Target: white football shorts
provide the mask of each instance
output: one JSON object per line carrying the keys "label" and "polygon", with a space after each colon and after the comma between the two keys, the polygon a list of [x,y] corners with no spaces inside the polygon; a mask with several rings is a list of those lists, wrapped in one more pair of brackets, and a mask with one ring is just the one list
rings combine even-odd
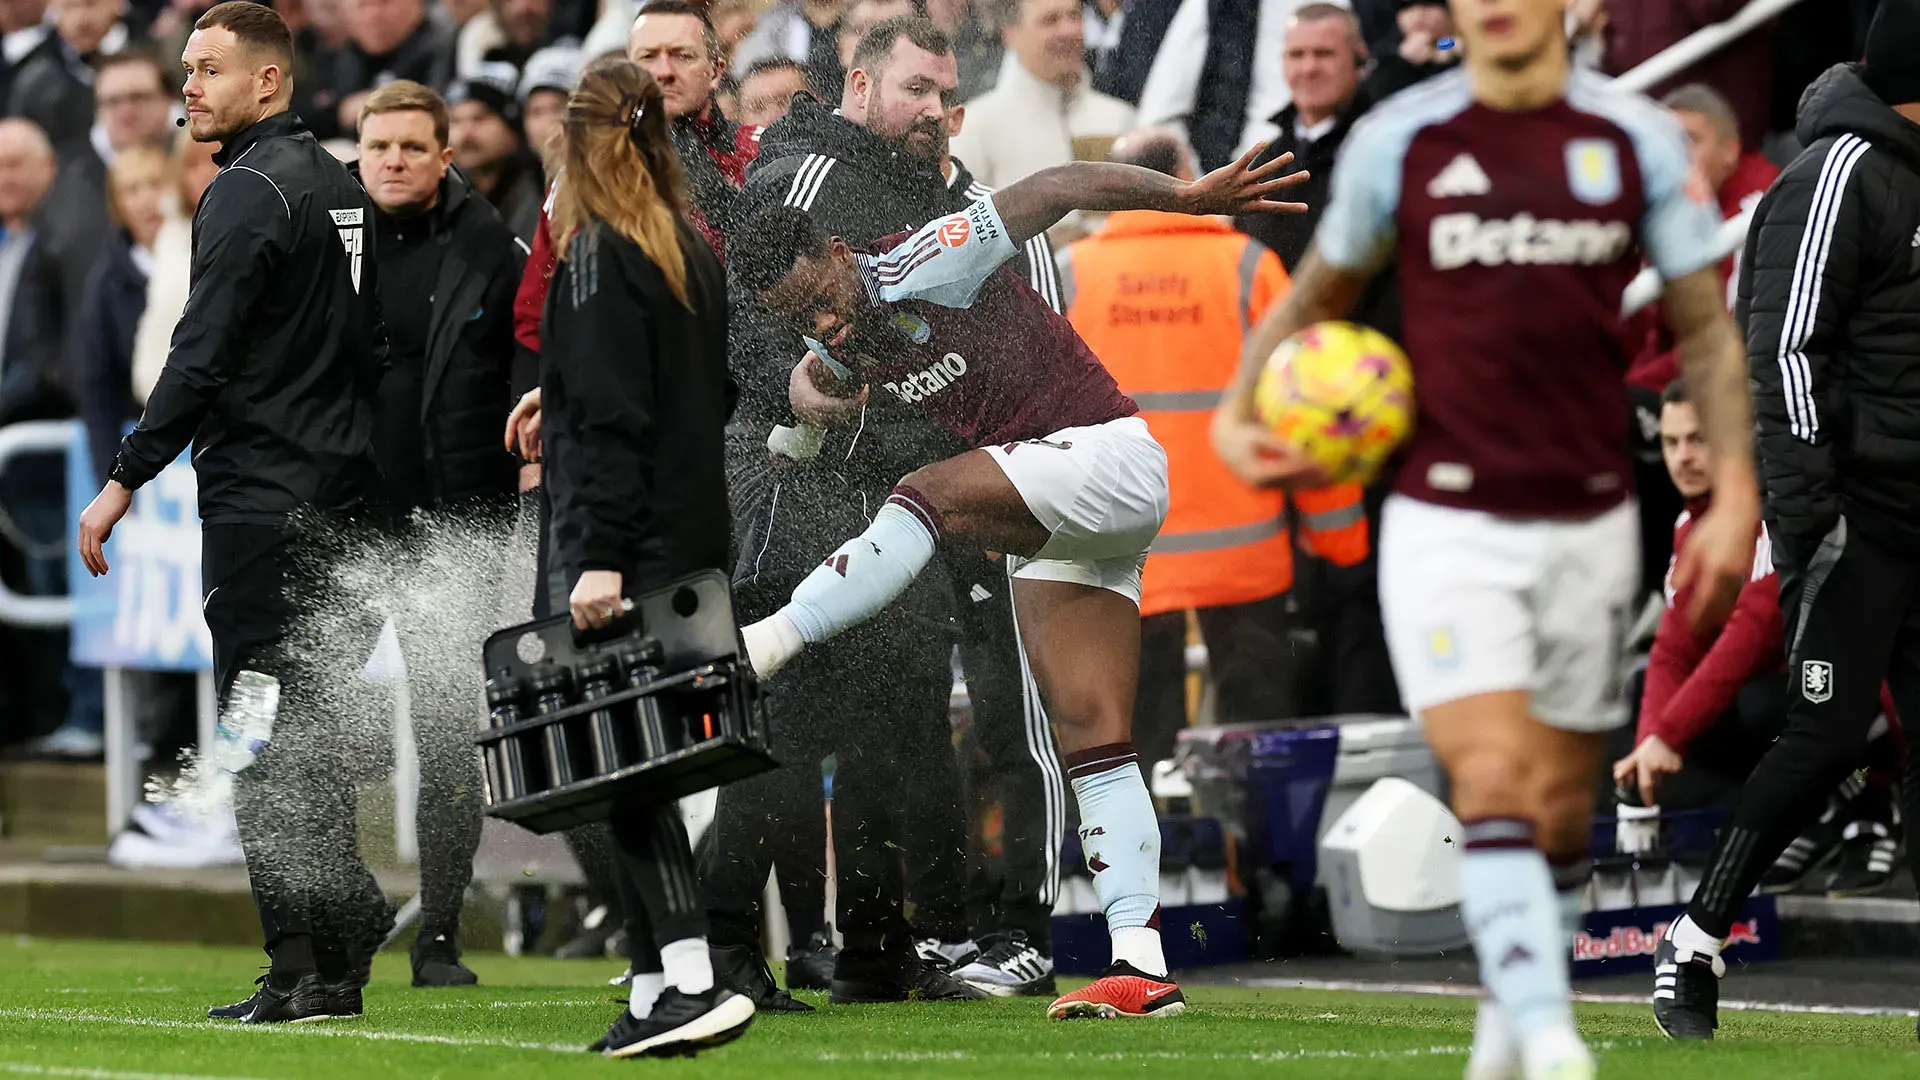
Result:
{"label": "white football shorts", "polygon": [[1619,727],[1628,717],[1621,652],[1640,569],[1638,510],[1633,500],[1586,520],[1519,519],[1434,504],[1395,494],[1385,504],[1379,544],[1379,594],[1389,649],[1404,702],[1416,716],[1428,708],[1484,693],[1525,689],[1531,696],[1530,715],[1551,726],[1573,732],[1600,732]]}
{"label": "white football shorts", "polygon": [[1131,416],[1096,425],[1064,429],[1041,439],[984,448],[1011,481],[1036,519],[1052,536],[1032,558],[1007,558],[1012,577],[1072,582],[1117,592],[1138,603],[1141,593],[1141,576],[1148,551],[1166,516],[1169,496],[1166,454],[1141,417]]}

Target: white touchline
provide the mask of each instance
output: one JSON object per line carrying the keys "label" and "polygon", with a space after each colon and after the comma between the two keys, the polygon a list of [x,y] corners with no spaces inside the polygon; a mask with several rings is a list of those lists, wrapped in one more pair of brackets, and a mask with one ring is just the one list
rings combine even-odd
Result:
{"label": "white touchline", "polygon": [[0,1018],[73,1023],[91,1023],[164,1029],[300,1036],[336,1037],[439,1045],[485,1047],[578,1054],[582,1047],[574,1044],[544,1043],[499,1039],[482,1039],[415,1033],[358,1029],[359,1020],[342,1020],[330,1023],[247,1025],[209,1021],[187,1021],[121,1016],[75,1010],[0,1009]]}
{"label": "white touchline", "polygon": [[251,1080],[245,1077],[219,1075],[136,1072],[122,1071],[83,1067],[42,1065],[0,1061],[0,1073],[20,1075],[69,1078],[82,1078],[86,1080]]}
{"label": "white touchline", "polygon": [[[1288,989],[1473,998],[1481,996],[1477,987],[1435,982],[1370,982],[1346,980],[1257,978],[1237,980],[1232,986],[1242,989]],[[1869,1017],[1920,1017],[1920,1010],[1895,1007],[1806,1004],[1744,1000],[1721,1000],[1717,1005],[1726,1010],[1824,1015],[1845,1015]],[[1646,994],[1609,994],[1575,990],[1573,995],[1576,1003],[1597,1004],[1647,1005],[1651,999]]]}

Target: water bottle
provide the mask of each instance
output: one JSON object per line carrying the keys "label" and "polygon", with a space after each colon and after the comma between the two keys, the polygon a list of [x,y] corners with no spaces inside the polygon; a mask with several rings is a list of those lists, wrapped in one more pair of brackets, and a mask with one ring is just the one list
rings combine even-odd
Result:
{"label": "water bottle", "polygon": [[[489,748],[486,756],[499,801],[504,802],[517,799],[527,794],[527,770],[521,735],[508,738]],[[504,674],[487,680],[486,691],[490,727],[497,729],[511,726],[523,720],[521,701],[524,688],[521,682]]]}
{"label": "water bottle", "polygon": [[248,767],[270,740],[280,697],[280,684],[276,677],[249,670],[242,670],[236,676],[225,708],[221,711],[217,724],[214,751],[215,763],[224,774],[236,774]]}
{"label": "water bottle", "polygon": [[[631,730],[617,724],[611,707],[599,707],[588,715],[588,733],[595,774],[604,776],[635,762],[634,745],[637,741]],[[577,669],[581,684],[581,700],[583,704],[606,698],[614,692],[613,680],[617,672],[616,662],[613,657],[601,655],[582,662]]]}
{"label": "water bottle", "polygon": [[[658,703],[652,696],[640,696],[633,700],[634,718],[633,729],[638,737],[640,760],[652,760],[680,747],[667,745],[665,726]],[[643,643],[628,643],[615,653],[615,658],[626,677],[626,689],[640,690],[660,678],[663,651],[658,641],[650,640]]]}
{"label": "water bottle", "polygon": [[[574,757],[575,742],[565,720],[547,723],[543,728],[541,744],[545,752],[549,788],[564,787],[580,778]],[[568,708],[569,672],[547,660],[535,666],[529,681],[536,716],[549,717]]]}

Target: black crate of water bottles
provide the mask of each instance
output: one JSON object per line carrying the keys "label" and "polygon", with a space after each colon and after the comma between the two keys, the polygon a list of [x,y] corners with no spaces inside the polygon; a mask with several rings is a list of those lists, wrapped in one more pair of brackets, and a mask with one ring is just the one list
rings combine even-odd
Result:
{"label": "black crate of water bottles", "polygon": [[634,597],[628,612],[600,631],[577,633],[567,615],[497,631],[484,646],[487,715],[476,742],[483,753],[489,813],[543,833],[605,818],[617,801],[663,802],[772,769],[761,690],[739,648],[727,577],[704,572]]}

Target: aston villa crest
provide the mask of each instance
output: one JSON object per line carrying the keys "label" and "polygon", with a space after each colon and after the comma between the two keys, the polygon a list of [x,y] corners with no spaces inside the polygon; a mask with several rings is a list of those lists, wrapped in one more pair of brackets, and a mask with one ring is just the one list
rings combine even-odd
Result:
{"label": "aston villa crest", "polygon": [[925,344],[930,340],[931,328],[926,320],[910,312],[898,311],[891,316],[890,323],[897,333],[913,344]]}

